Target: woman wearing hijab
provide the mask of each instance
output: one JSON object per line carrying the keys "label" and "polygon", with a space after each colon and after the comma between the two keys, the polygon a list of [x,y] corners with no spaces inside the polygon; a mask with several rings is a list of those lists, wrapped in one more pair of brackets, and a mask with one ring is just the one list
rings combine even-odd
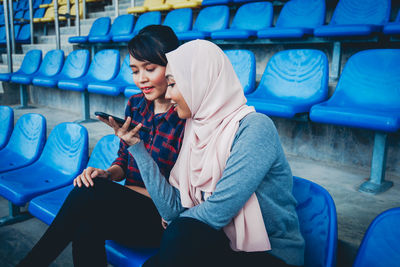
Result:
{"label": "woman wearing hijab", "polygon": [[160,214],[168,225],[163,235],[159,252],[147,261],[143,266],[301,266],[304,262],[304,240],[300,232],[298,217],[295,210],[296,201],[292,194],[292,174],[284,153],[274,124],[267,116],[255,112],[254,108],[247,106],[243,90],[230,62],[222,50],[212,43],[204,40],[197,40],[186,43],[175,50],[167,54],[168,63],[166,73],[168,84],[166,98],[170,98],[180,118],[186,119],[183,144],[176,163],[171,171],[169,183],[165,180],[137,134],[140,125],[128,133],[125,141],[129,146],[128,150],[135,157],[145,185]]}

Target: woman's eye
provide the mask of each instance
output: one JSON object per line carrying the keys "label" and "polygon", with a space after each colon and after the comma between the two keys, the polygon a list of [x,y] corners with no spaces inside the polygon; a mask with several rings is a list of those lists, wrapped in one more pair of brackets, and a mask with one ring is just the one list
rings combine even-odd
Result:
{"label": "woman's eye", "polygon": [[138,71],[132,71],[132,74],[136,75],[137,73],[138,75]]}
{"label": "woman's eye", "polygon": [[150,68],[152,69],[146,69],[146,71],[150,72],[154,71],[155,68]]}
{"label": "woman's eye", "polygon": [[166,86],[169,87],[173,88],[175,84],[176,83],[170,83]]}

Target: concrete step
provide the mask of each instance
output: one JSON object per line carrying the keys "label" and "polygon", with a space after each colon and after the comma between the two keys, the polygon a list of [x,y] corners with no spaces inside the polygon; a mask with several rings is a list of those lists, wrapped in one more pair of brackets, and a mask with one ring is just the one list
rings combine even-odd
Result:
{"label": "concrete step", "polygon": [[[61,27],[60,30],[60,35],[76,35],[77,31],[77,28],[74,26],[70,26],[72,27]],[[82,24],[80,26],[80,31],[81,35],[87,35],[89,32],[92,24],[94,20],[90,22],[92,23]]]}
{"label": "concrete step", "polygon": [[[31,44],[22,46],[22,50],[24,54],[28,52],[29,50],[36,49],[42,50],[44,56],[48,51],[55,49],[56,49],[56,45],[54,43],[52,44],[35,44],[31,45]],[[71,52],[73,51],[73,45],[68,43],[62,43],[61,45],[61,49],[64,50],[65,55],[67,55]]]}
{"label": "concrete step", "polygon": [[[47,36],[40,36],[38,39],[38,43],[41,44],[54,44],[55,42],[56,36],[54,35],[49,35]],[[62,34],[61,36],[60,34],[60,39],[61,45],[65,44],[69,44],[68,39],[68,38],[72,36],[76,36],[76,34]],[[82,34],[80,35],[84,35],[86,34]]]}
{"label": "concrete step", "polygon": [[[119,10],[120,12],[127,9],[127,8],[131,7],[131,5],[130,1],[126,3],[119,3]],[[115,7],[113,5],[109,5],[104,7],[105,11],[114,11],[115,13]],[[138,2],[140,1],[135,1]],[[137,3],[136,5],[138,5]]]}
{"label": "concrete step", "polygon": [[[115,16],[115,11],[113,10],[111,11],[97,12],[88,14],[88,18],[92,18],[107,17],[114,18]],[[126,9],[121,10],[120,8],[119,13],[119,15],[126,14],[128,14],[127,13]]]}
{"label": "concrete step", "polygon": [[[26,55],[22,54],[12,54],[12,58],[13,66],[16,65],[21,65],[24,57]],[[8,58],[6,52],[5,54],[1,54],[2,61],[4,65],[8,66]]]}

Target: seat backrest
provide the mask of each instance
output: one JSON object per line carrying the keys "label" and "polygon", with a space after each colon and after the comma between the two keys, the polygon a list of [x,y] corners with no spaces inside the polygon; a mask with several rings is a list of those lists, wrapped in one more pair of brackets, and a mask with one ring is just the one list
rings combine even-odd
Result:
{"label": "seat backrest", "polygon": [[0,26],[0,41],[5,41],[6,39],[6,35],[5,26]]}
{"label": "seat backrest", "polygon": [[93,150],[90,156],[89,161],[87,166],[103,169],[109,168],[113,161],[117,158],[118,154],[117,155],[119,148],[120,140],[117,136],[113,134],[114,135],[107,135],[103,137],[98,141]]}
{"label": "seat backrest", "polygon": [[46,54],[40,67],[39,72],[42,75],[48,76],[52,76],[58,73],[59,73],[63,66],[64,60],[64,51],[62,50],[54,49],[56,50],[51,50]]}
{"label": "seat backrest", "polygon": [[260,83],[253,96],[262,98],[275,99],[279,99],[289,101],[296,101],[297,103],[310,104],[317,103],[325,100],[328,94],[328,61],[326,56],[322,51],[311,49],[294,49],[292,50],[286,50],[279,52],[271,57],[264,72]]}
{"label": "seat backrest", "polygon": [[241,50],[228,50],[224,51],[228,57],[238,77],[243,88],[245,94],[251,93],[255,89],[256,71],[256,64],[255,57],[253,52],[249,50]]}
{"label": "seat backrest", "polygon": [[43,17],[45,13],[45,9],[43,8],[38,8],[34,13],[34,18],[43,18]]}
{"label": "seat backrest", "polygon": [[117,79],[124,81],[129,84],[132,85],[134,85],[132,70],[130,66],[130,57],[129,52],[125,57],[122,63],[118,74]]}
{"label": "seat backrest", "polygon": [[73,175],[80,171],[86,166],[88,158],[88,133],[85,127],[75,123],[65,122],[55,126],[51,132],[38,162],[43,165],[56,170],[66,175]]}
{"label": "seat backrest", "polygon": [[399,9],[397,16],[395,20],[395,22],[400,22],[400,11]]}
{"label": "seat backrest", "polygon": [[40,8],[38,7],[42,4],[42,0],[37,0],[33,1],[33,8],[35,9]]}
{"label": "seat backrest", "polygon": [[111,25],[111,19],[108,17],[99,17],[101,18],[97,18],[93,23],[89,32],[88,36],[102,36],[107,35],[110,29]]}
{"label": "seat backrest", "polygon": [[129,14],[125,14],[117,17],[112,24],[110,32],[111,36],[124,35],[128,35],[132,33],[133,32],[135,19],[133,15]]}
{"label": "seat backrest", "polygon": [[37,71],[39,68],[42,61],[42,52],[43,51],[34,49],[27,52],[23,60],[21,65],[20,70],[21,71],[26,74],[31,74]]}
{"label": "seat backrest", "polygon": [[45,13],[43,17],[43,18],[47,18],[51,19],[52,17],[54,20],[54,6],[51,6],[47,8]]}
{"label": "seat backrest", "polygon": [[30,41],[31,34],[30,30],[30,26],[29,24],[25,24],[20,27],[17,38],[15,40],[18,42],[25,42]]}
{"label": "seat backrest", "polygon": [[8,142],[14,127],[14,113],[13,109],[7,106],[0,106],[0,122],[1,120],[0,127],[0,149],[4,148]]}
{"label": "seat backrest", "polygon": [[342,24],[346,24],[350,25],[357,24],[367,24],[382,25],[388,22],[390,14],[391,6],[391,0],[340,0],[337,5],[335,9],[331,20],[329,24],[331,25]]}
{"label": "seat backrest", "polygon": [[39,114],[30,113],[23,115],[18,119],[6,148],[7,149],[16,153],[25,158],[33,161],[37,159],[40,155],[42,151],[46,141],[46,120],[43,116]]}
{"label": "seat backrest", "polygon": [[229,10],[228,6],[222,5],[215,6],[210,6],[200,10],[193,27],[193,30],[210,32],[225,29],[228,27],[229,21]]}
{"label": "seat backrest", "polygon": [[191,31],[193,18],[192,9],[188,8],[181,8],[183,9],[178,9],[170,11],[165,18],[163,25],[165,25],[171,27],[175,33],[189,31],[190,29]]}
{"label": "seat backrest", "polygon": [[299,220],[301,233],[305,241],[305,251],[304,266],[311,267],[323,266],[326,267],[332,267],[336,266],[337,236],[337,219],[336,208],[333,200],[329,193],[322,187],[308,180],[296,177],[293,177],[293,194],[297,201],[297,205],[296,209]]}
{"label": "seat backrest", "polygon": [[164,4],[165,0],[144,0],[143,6],[148,7],[158,6]]}
{"label": "seat backrest", "polygon": [[291,0],[285,4],[280,13],[276,23],[276,27],[296,27],[315,28],[324,24],[326,11],[326,7],[325,0]]}
{"label": "seat backrest", "polygon": [[399,88],[400,80],[400,49],[373,49],[361,51],[355,54],[349,58],[345,65],[333,95],[328,101],[338,106],[350,107],[381,111],[391,111],[396,114],[400,114],[400,92]]}
{"label": "seat backrest", "polygon": [[90,54],[88,50],[75,50],[70,53],[65,61],[65,63],[61,72],[64,75],[69,78],[78,78],[83,76],[86,74],[90,64]]}
{"label": "seat backrest", "polygon": [[400,229],[399,225],[400,219],[400,207],[396,207],[385,211],[380,214],[373,220],[365,234],[357,253],[357,255],[353,267],[363,267],[372,266],[377,267],[398,266],[400,261],[400,247],[399,243],[400,237]]}
{"label": "seat backrest", "polygon": [[141,14],[137,20],[137,21],[134,28],[134,33],[135,35],[143,28],[149,25],[159,25],[161,22],[161,13],[158,11],[151,11],[153,12],[148,12]]}
{"label": "seat backrest", "polygon": [[255,2],[253,3],[247,3],[239,7],[233,19],[231,27],[233,29],[238,29],[253,30],[257,31],[271,26],[273,19],[273,6],[271,2]]}
{"label": "seat backrest", "polygon": [[120,55],[119,50],[111,49],[106,49],[100,51],[96,53],[90,65],[88,72],[86,76],[95,78],[96,80],[103,81],[108,81],[115,77],[119,71],[120,59]]}

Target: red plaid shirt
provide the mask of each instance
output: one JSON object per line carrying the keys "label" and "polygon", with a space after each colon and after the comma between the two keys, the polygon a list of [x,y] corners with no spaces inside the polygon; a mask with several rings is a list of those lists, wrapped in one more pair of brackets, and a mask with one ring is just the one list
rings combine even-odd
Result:
{"label": "red plaid shirt", "polygon": [[[179,118],[172,106],[166,113],[154,114],[154,106],[153,102],[146,100],[142,93],[130,97],[125,112],[125,117],[131,116],[133,122],[138,123],[142,123],[144,127],[149,129],[149,132],[139,131],[140,136],[144,143],[146,148],[159,167],[162,174],[168,179],[171,170],[178,156],[179,151],[181,147],[183,136],[185,121]],[[121,141],[117,159],[111,164],[120,166],[124,169],[126,179],[125,184],[128,185],[144,186],[138,167],[132,155],[128,152],[126,144]]]}

